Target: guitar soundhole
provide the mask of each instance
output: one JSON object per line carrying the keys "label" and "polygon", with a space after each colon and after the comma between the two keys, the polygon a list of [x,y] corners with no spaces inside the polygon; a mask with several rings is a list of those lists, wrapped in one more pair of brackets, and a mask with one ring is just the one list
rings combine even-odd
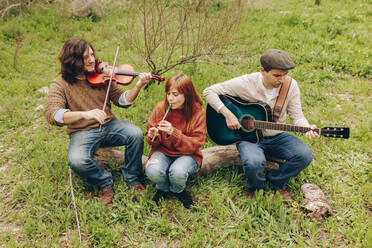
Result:
{"label": "guitar soundhole", "polygon": [[254,128],[254,119],[250,116],[242,116],[240,120],[241,125],[243,130],[248,131],[252,131]]}

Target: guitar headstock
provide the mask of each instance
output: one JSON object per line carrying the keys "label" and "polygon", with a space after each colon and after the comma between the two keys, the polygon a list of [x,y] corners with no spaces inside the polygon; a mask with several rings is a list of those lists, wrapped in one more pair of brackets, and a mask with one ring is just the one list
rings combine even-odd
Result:
{"label": "guitar headstock", "polygon": [[350,129],[347,127],[323,127],[325,128],[321,128],[321,135],[326,137],[335,138],[342,138],[346,139],[349,138],[350,133]]}

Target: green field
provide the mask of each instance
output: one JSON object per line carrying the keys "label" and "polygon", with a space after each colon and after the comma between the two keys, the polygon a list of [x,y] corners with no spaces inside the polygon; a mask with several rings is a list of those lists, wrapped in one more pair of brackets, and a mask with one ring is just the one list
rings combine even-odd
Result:
{"label": "green field", "polygon": [[[199,93],[212,84],[259,70],[259,55],[271,48],[279,48],[288,52],[298,66],[289,74],[298,81],[301,90],[303,110],[310,123],[319,126],[346,126],[351,128],[351,137],[347,140],[322,138],[310,141],[299,135],[314,151],[314,161],[299,176],[291,180],[288,186],[296,201],[288,205],[269,188],[253,201],[247,198],[241,166],[223,167],[208,175],[195,177],[188,182],[188,189],[195,198],[196,205],[188,211],[174,198],[164,201],[159,208],[150,200],[155,192],[154,185],[147,181],[147,195],[136,193],[128,189],[117,166],[111,164],[111,171],[114,177],[114,203],[106,209],[96,197],[97,191],[74,174],[73,179],[83,241],[80,245],[69,185],[67,158],[68,138],[65,129],[49,125],[44,117],[42,108],[48,97],[38,89],[48,85],[59,73],[58,54],[65,40],[71,37],[80,37],[91,41],[99,58],[112,63],[118,41],[121,45],[117,63],[136,63],[136,71],[148,71],[146,64],[140,60],[124,38],[130,27],[124,25],[124,20],[134,16],[124,5],[105,6],[106,15],[101,18],[68,16],[63,3],[48,4],[44,1],[35,1],[31,4],[10,10],[0,21],[0,247],[305,247],[372,247],[372,116],[372,48],[370,36],[372,32],[372,0],[322,0],[320,5],[315,5],[314,0],[248,0],[240,24],[235,34],[236,40],[228,46],[229,51],[240,51],[215,60],[211,57],[175,68],[164,74],[166,78],[181,70],[191,77]],[[113,108],[117,117],[130,120],[145,131],[146,123],[155,104],[164,97],[164,85],[154,84],[139,94],[134,105],[127,109]],[[306,216],[301,204],[303,198],[299,186],[305,183],[314,183],[321,187],[335,214],[319,222],[312,222]],[[229,4],[230,0],[220,0],[211,11],[216,14]],[[208,137],[204,149],[215,145]],[[145,155],[149,153],[149,146],[145,143]],[[101,0],[106,3],[121,2]]]}

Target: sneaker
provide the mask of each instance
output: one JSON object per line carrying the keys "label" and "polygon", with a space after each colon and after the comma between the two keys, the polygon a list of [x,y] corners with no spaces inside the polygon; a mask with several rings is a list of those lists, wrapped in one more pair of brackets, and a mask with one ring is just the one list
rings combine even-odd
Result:
{"label": "sneaker", "polygon": [[101,189],[98,193],[98,197],[101,198],[103,205],[107,206],[108,205],[112,203],[113,195],[113,187],[111,186],[104,189]]}
{"label": "sneaker", "polygon": [[284,201],[293,201],[293,198],[291,194],[284,188],[279,188],[281,189],[276,189],[277,193],[278,191],[279,193],[282,197]]}
{"label": "sneaker", "polygon": [[182,203],[185,208],[189,209],[191,205],[193,205],[194,204],[192,199],[190,195],[184,190],[182,192],[178,193],[174,193],[174,194]]}
{"label": "sneaker", "polygon": [[145,193],[146,191],[145,187],[141,184],[140,183],[136,183],[138,184],[132,185],[131,184],[130,188],[133,189],[140,191],[141,193]]}
{"label": "sneaker", "polygon": [[168,193],[158,189],[156,192],[156,193],[152,199],[156,204],[156,205],[160,205],[158,204],[160,199],[163,198],[165,198]]}

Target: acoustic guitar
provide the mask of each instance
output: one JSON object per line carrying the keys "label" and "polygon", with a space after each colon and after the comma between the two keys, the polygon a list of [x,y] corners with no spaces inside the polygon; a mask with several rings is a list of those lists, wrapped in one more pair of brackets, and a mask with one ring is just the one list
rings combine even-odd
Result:
{"label": "acoustic guitar", "polygon": [[[240,98],[227,95],[220,95],[219,97],[224,104],[238,119],[241,125],[240,130],[232,130],[227,127],[225,118],[222,114],[218,113],[208,104],[206,112],[207,126],[207,130],[210,137],[217,145],[228,145],[240,141],[258,142],[262,136],[262,129],[280,130],[285,131],[305,133],[311,130],[311,128],[277,123],[272,122],[272,112],[269,105],[261,103],[251,103],[241,99]],[[340,138],[349,139],[350,129],[347,127],[325,127],[323,128],[318,128],[314,130],[324,137]]]}

